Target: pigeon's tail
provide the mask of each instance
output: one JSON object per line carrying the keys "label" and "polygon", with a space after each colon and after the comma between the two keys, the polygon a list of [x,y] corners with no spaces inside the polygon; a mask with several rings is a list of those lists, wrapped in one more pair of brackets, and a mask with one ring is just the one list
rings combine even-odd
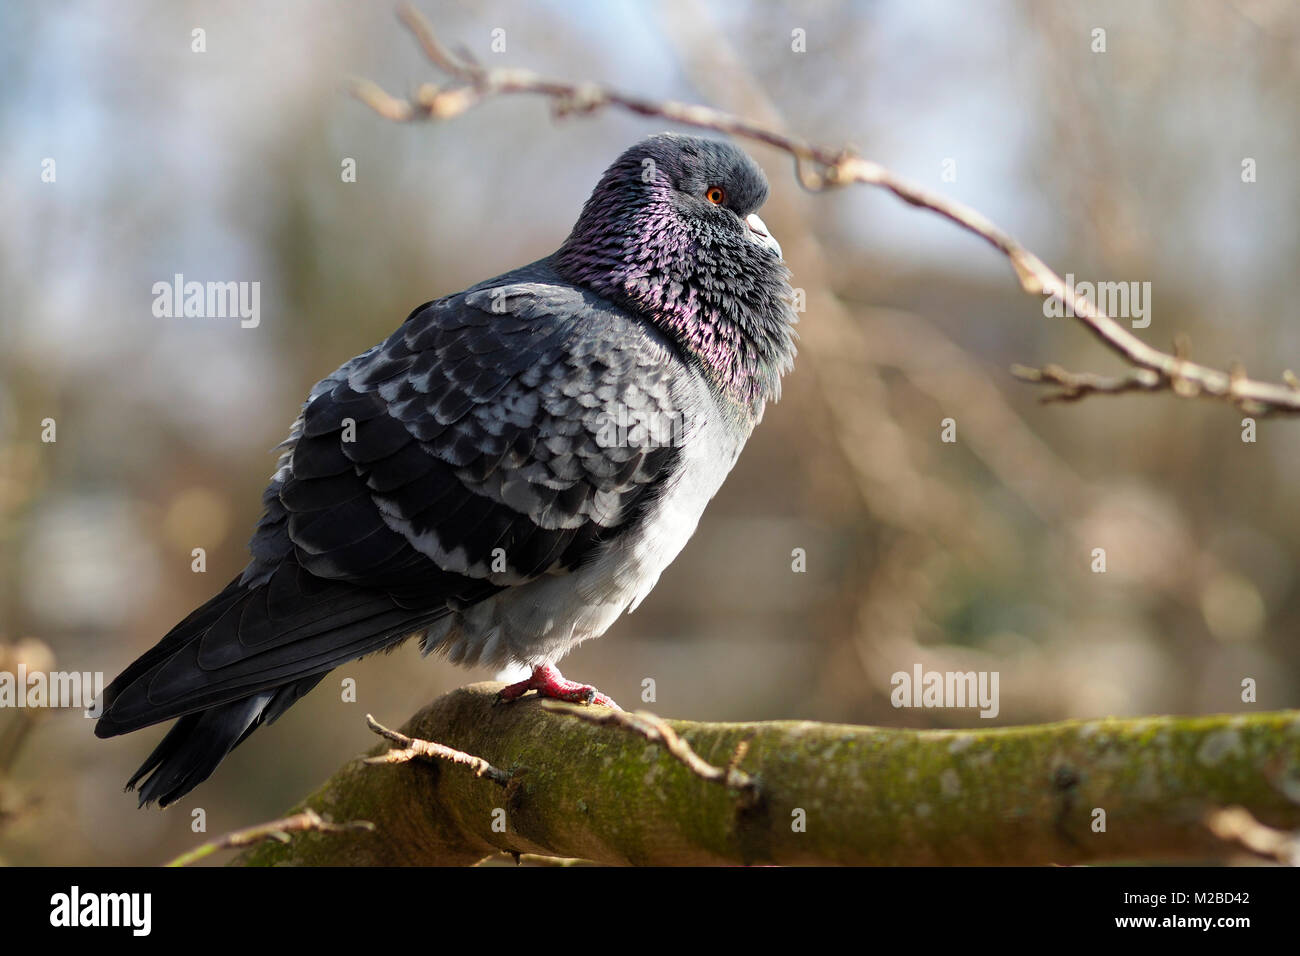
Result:
{"label": "pigeon's tail", "polygon": [[420,613],[400,606],[388,595],[309,577],[290,557],[281,564],[269,582],[250,587],[236,578],[220,593],[196,610],[111,682],[101,697],[102,712],[94,731],[99,738],[113,737],[173,718],[178,719],[126,786],[129,791],[139,785],[140,803],[171,804],[208,778],[224,758],[257,728],[275,720],[338,665],[400,642]]}
{"label": "pigeon's tail", "polygon": [[126,790],[132,790],[143,780],[139,793],[141,807],[156,801],[161,806],[166,806],[183,796],[210,776],[222,760],[259,725],[262,712],[271,694],[263,694],[187,715],[179,719],[127,783]]}
{"label": "pigeon's tail", "polygon": [[156,801],[162,808],[178,800],[209,777],[226,756],[262,724],[272,722],[323,678],[323,674],[270,691],[187,715],[179,719],[127,783],[126,790],[134,790],[139,783],[140,807]]}
{"label": "pigeon's tail", "polygon": [[[257,727],[276,718],[321,678],[321,674],[300,689],[294,684],[274,691],[267,691],[182,716],[127,783],[126,790],[134,790],[140,781],[140,806],[155,802],[163,807],[177,800],[209,777],[223,759]],[[246,599],[251,591],[236,578],[222,591],[175,626],[160,643],[140,657],[106,688],[102,699],[103,714],[96,726],[96,736],[111,737],[133,728],[118,724],[112,706],[125,697],[146,694],[150,676],[179,650],[204,636],[215,622]]]}

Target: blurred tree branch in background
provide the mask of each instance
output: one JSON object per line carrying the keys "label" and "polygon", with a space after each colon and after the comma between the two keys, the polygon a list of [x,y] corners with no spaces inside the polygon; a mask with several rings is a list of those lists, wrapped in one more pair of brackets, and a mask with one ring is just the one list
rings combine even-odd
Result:
{"label": "blurred tree branch in background", "polygon": [[1052,364],[1039,370],[1018,365],[1012,372],[1024,381],[1058,387],[1045,401],[1073,401],[1095,394],[1168,391],[1181,397],[1205,397],[1227,401],[1250,415],[1300,414],[1300,382],[1288,371],[1282,384],[1251,380],[1236,363],[1228,372],[1190,361],[1183,345],[1168,353],[1150,346],[1114,320],[1053,271],[1042,260],[976,210],[914,184],[847,148],[826,148],[715,108],[625,94],[598,84],[561,82],[526,70],[485,68],[463,50],[455,54],[442,44],[429,22],[411,4],[400,5],[398,14],[417,39],[430,62],[455,80],[454,85],[421,84],[410,101],[395,98],[369,80],[354,80],[353,94],[378,114],[395,122],[453,118],[498,95],[537,94],[554,100],[557,115],[592,112],[608,106],[764,143],[793,156],[797,180],[809,191],[821,191],[856,183],[882,188],[908,204],[934,212],[989,243],[1011,262],[1023,291],[1031,295],[1048,295],[1134,370],[1120,378],[1072,373]]}
{"label": "blurred tree branch in background", "polygon": [[[484,682],[434,700],[407,723],[401,734],[476,755],[511,774],[507,785],[441,761],[406,760],[375,765],[361,757],[347,764],[294,811],[329,820],[373,820],[374,831],[309,828],[285,842],[263,842],[236,860],[243,865],[466,865],[500,852],[624,864],[1033,864],[1227,857],[1242,845],[1241,827],[1225,828],[1219,809],[1240,806],[1264,827],[1300,828],[1300,713],[1112,719],[984,730],[902,730],[795,721],[717,724],[677,721],[593,709],[578,721],[565,709],[527,700],[507,707],[493,705],[500,684]],[[655,736],[656,724],[668,728],[676,747]]]}
{"label": "blurred tree branch in background", "polygon": [[[36,808],[40,801],[38,796],[24,792],[10,779],[14,766],[40,719],[49,713],[45,707],[5,706],[0,711],[9,711],[13,716],[0,724],[0,833],[13,822]],[[10,676],[32,672],[47,672],[53,669],[55,658],[50,648],[43,642],[34,638],[26,638],[11,644],[0,642],[0,675]],[[15,679],[14,688],[16,693],[25,693],[26,687],[19,688]]]}

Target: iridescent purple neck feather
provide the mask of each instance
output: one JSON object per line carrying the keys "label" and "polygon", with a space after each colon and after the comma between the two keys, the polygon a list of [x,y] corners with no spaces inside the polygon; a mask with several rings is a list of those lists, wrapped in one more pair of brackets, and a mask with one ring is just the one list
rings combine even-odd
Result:
{"label": "iridescent purple neck feather", "polygon": [[[667,134],[650,138],[629,149],[606,172],[586,204],[572,232],[552,260],[560,275],[644,316],[672,338],[721,395],[756,419],[767,401],[779,398],[780,376],[791,368],[794,358],[792,293],[788,283],[789,272],[769,238],[764,246],[747,223],[766,197],[768,187],[761,171],[747,155],[729,143]],[[713,186],[723,189],[723,204],[706,198]]]}

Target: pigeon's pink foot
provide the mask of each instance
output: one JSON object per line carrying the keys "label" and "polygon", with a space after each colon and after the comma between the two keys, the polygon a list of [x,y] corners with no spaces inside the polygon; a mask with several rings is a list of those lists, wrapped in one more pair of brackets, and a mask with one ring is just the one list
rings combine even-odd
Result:
{"label": "pigeon's pink foot", "polygon": [[620,710],[619,706],[610,698],[592,686],[566,679],[552,664],[542,664],[535,668],[531,677],[503,688],[497,695],[498,702],[508,702],[516,700],[531,690],[535,690],[538,696],[576,703],[597,704]]}

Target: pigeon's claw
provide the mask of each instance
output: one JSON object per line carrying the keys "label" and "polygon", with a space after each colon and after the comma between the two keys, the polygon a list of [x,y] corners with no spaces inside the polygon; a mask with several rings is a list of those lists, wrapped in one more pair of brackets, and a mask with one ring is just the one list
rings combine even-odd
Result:
{"label": "pigeon's claw", "polygon": [[536,667],[529,678],[507,686],[497,693],[497,701],[505,703],[517,700],[531,690],[537,691],[538,696],[576,703],[597,704],[617,710],[622,710],[613,700],[592,686],[566,679],[552,664],[543,664]]}

